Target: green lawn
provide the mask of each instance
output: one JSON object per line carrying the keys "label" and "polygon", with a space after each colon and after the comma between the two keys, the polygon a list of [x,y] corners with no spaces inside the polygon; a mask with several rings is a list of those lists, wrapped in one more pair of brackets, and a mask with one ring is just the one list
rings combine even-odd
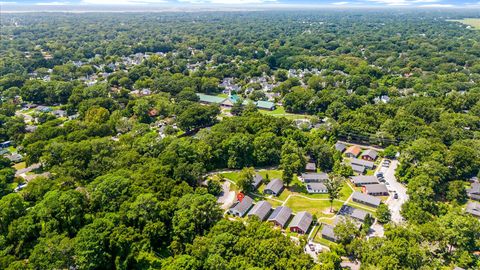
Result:
{"label": "green lawn", "polygon": [[22,163],[18,163],[13,166],[13,168],[17,169],[15,170],[20,170],[26,168],[26,162],[20,162]]}
{"label": "green lawn", "polygon": [[[330,202],[327,200],[309,200],[311,199],[295,196],[291,196],[285,205],[291,208],[293,212],[307,211],[319,217],[330,217],[334,215],[333,213],[329,213],[330,206]],[[334,201],[333,206],[335,211],[339,210],[344,203],[338,201]]]}
{"label": "green lawn", "polygon": [[290,113],[286,112],[283,106],[276,106],[276,109],[272,111],[266,110],[259,110],[260,112],[264,114],[273,116],[278,117],[285,117],[285,118],[293,120],[298,119],[304,119],[308,118],[309,119],[313,117],[314,116],[308,115],[298,114]]}
{"label": "green lawn", "polygon": [[462,20],[453,20],[451,21],[459,22],[463,24],[472,26],[473,27],[478,30],[480,30],[480,18],[466,18]]}

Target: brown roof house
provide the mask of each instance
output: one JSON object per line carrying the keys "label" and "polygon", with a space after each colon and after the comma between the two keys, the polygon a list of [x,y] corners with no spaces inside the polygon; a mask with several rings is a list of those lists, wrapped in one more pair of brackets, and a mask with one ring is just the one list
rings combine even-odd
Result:
{"label": "brown roof house", "polygon": [[357,146],[353,145],[355,146],[350,146],[345,152],[346,157],[355,158],[359,156],[362,150],[359,146]]}

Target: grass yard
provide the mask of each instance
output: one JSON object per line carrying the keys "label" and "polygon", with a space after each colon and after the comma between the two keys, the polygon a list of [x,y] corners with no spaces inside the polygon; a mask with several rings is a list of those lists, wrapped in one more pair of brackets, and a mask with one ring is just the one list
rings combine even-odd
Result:
{"label": "grass yard", "polygon": [[285,118],[293,120],[298,119],[309,119],[313,117],[314,116],[308,115],[298,114],[290,113],[286,112],[283,106],[276,106],[276,109],[272,111],[266,110],[259,110],[260,112],[264,114],[273,116],[278,117],[285,117]]}
{"label": "grass yard", "polygon": [[[330,202],[327,200],[313,200],[306,198],[295,196],[291,196],[285,205],[291,208],[293,212],[307,211],[314,215],[318,217],[331,217],[335,214],[328,212],[330,208]],[[339,210],[344,203],[337,201],[333,201],[333,207],[335,211]]]}
{"label": "grass yard", "polygon": [[466,18],[462,20],[451,20],[455,22],[460,22],[460,23],[471,26],[476,29],[479,30],[480,30],[480,18]]}
{"label": "grass yard", "polygon": [[20,162],[22,163],[18,163],[14,165],[13,166],[14,169],[19,170],[26,168],[26,162]]}

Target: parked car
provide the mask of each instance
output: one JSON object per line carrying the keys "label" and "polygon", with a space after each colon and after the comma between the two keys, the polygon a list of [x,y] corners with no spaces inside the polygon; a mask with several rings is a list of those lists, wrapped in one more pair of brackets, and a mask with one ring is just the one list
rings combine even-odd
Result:
{"label": "parked car", "polygon": [[383,172],[378,172],[376,175],[377,178],[383,178],[384,176]]}
{"label": "parked car", "polygon": [[394,199],[398,199],[398,193],[395,192],[393,197]]}

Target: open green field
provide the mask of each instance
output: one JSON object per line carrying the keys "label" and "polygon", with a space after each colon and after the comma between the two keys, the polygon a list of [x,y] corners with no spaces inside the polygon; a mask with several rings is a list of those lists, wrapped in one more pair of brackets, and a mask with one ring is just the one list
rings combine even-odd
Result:
{"label": "open green field", "polygon": [[453,20],[451,21],[459,22],[466,25],[469,25],[478,30],[480,30],[480,18],[465,18],[467,19],[457,20]]}
{"label": "open green field", "polygon": [[273,116],[278,117],[284,117],[291,120],[302,119],[309,119],[313,117],[314,116],[308,115],[298,114],[290,113],[286,112],[283,106],[277,106],[275,110],[271,111],[265,110],[260,110],[258,111],[264,114]]}
{"label": "open green field", "polygon": [[[330,217],[334,215],[334,213],[329,213],[330,207],[330,202],[327,200],[313,200],[303,197],[293,196],[288,199],[286,206],[290,207],[293,212],[306,211],[310,212],[318,217]],[[340,209],[343,203],[338,201],[333,201],[333,209],[336,211]]]}
{"label": "open green field", "polygon": [[13,168],[17,169],[15,170],[20,170],[26,168],[26,162],[20,162],[22,163],[18,163],[13,166]]}

